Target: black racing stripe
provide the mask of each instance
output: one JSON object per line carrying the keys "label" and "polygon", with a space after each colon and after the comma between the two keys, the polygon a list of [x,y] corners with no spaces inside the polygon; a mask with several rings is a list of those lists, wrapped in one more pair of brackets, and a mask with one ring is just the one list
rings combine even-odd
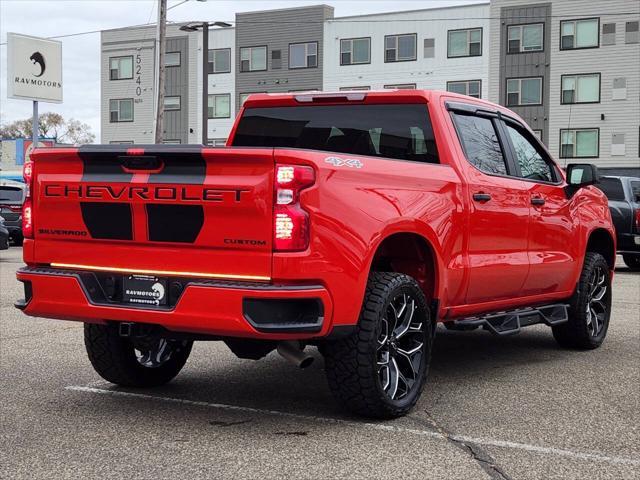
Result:
{"label": "black racing stripe", "polygon": [[172,153],[157,154],[164,164],[162,171],[158,173],[151,174],[149,178],[149,183],[186,184],[204,184],[206,173],[206,162],[200,152],[196,153],[186,153],[176,152]]}
{"label": "black racing stripe", "polygon": [[149,241],[167,242],[194,243],[204,224],[204,208],[200,205],[147,204],[146,207],[148,226]]}
{"label": "black racing stripe", "polygon": [[132,181],[133,174],[125,172],[122,167],[120,156],[126,153],[122,151],[104,151],[98,150],[92,151],[84,149],[79,149],[78,154],[83,162],[83,175],[81,180],[84,182],[115,182],[128,183]]}
{"label": "black racing stripe", "polygon": [[133,227],[131,206],[127,203],[110,203],[88,202],[82,202],[80,203],[83,220],[92,238],[99,239],[126,240],[133,240]]}

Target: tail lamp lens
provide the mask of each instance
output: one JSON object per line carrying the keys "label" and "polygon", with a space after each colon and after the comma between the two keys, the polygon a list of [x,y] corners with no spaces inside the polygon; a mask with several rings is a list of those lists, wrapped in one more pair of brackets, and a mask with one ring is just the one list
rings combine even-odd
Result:
{"label": "tail lamp lens", "polygon": [[33,238],[33,219],[32,202],[31,198],[27,198],[23,204],[22,215],[22,233],[25,238]]}
{"label": "tail lamp lens", "polygon": [[635,228],[637,233],[640,233],[640,209],[636,209],[635,212]]}
{"label": "tail lamp lens", "polygon": [[274,251],[299,251],[304,250],[309,246],[310,230],[308,213],[301,208],[299,196],[302,190],[312,185],[315,181],[315,174],[312,167],[295,165],[276,165],[274,219]]}
{"label": "tail lamp lens", "polygon": [[26,197],[22,209],[22,232],[24,238],[33,238],[33,209],[31,196],[33,179],[33,161],[26,161],[23,167],[23,176],[26,186]]}

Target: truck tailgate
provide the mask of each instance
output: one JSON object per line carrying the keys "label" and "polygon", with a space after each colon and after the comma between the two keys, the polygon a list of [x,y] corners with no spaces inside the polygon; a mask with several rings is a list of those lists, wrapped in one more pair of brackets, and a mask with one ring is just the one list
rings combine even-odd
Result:
{"label": "truck tailgate", "polygon": [[272,149],[220,148],[157,145],[136,148],[115,145],[39,150],[34,153],[33,217],[35,246],[34,263],[70,268],[258,281],[268,281],[271,275],[273,180],[274,162]]}

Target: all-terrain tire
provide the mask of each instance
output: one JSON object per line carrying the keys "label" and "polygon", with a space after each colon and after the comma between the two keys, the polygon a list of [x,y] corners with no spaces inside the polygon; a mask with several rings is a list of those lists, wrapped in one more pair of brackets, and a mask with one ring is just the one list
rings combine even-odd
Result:
{"label": "all-terrain tire", "polygon": [[623,259],[625,263],[629,268],[630,270],[635,271],[640,271],[640,254],[623,254]]}
{"label": "all-terrain tire", "polygon": [[[608,328],[611,310],[611,284],[610,267],[602,255],[592,252],[586,252],[583,267],[577,288],[570,302],[568,322],[552,327],[553,335],[556,340],[562,347],[585,350],[598,348],[605,339]],[[593,312],[590,306],[592,300],[593,288],[592,281],[597,271],[604,274],[603,286],[606,290],[600,302],[603,311],[600,328],[594,336],[591,320]]]}
{"label": "all-terrain tire", "polygon": [[[325,358],[325,368],[329,386],[334,396],[346,409],[363,416],[375,418],[394,418],[406,414],[418,401],[424,386],[429,366],[434,329],[426,299],[420,287],[412,277],[403,274],[374,272],[369,279],[358,324],[355,331],[348,337],[326,343],[321,350]],[[415,300],[415,321],[421,321],[421,327],[414,323],[413,335],[424,339],[423,352],[418,360],[419,368],[414,370],[414,383],[402,399],[393,400],[385,391],[380,378],[378,360],[379,341],[383,327],[385,313],[394,299],[403,294]]]}
{"label": "all-terrain tire", "polygon": [[84,323],[84,340],[87,353],[92,365],[98,374],[107,381],[126,387],[152,387],[166,384],[176,376],[184,366],[189,356],[193,342],[175,342],[171,344],[172,352],[167,360],[156,366],[151,367],[141,364],[136,355],[135,347],[130,339],[119,336],[117,324],[109,324],[105,325]]}

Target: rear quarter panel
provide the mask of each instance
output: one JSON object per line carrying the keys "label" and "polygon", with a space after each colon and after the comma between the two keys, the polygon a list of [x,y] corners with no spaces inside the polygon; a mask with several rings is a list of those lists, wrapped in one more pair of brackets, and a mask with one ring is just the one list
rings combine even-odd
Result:
{"label": "rear quarter panel", "polygon": [[[334,325],[356,323],[361,307],[370,267],[377,248],[385,238],[395,233],[407,232],[419,234],[432,246],[437,260],[435,293],[444,305],[456,302],[463,296],[463,253],[464,221],[461,184],[458,176],[451,166],[304,150],[275,150],[276,163],[304,164],[314,166],[317,178],[315,186],[305,191],[301,197],[302,206],[310,213],[312,234],[308,252],[275,254],[272,268],[274,280],[315,279],[329,288],[334,302]],[[335,166],[327,160],[332,157],[356,159],[361,163],[361,167]]]}

